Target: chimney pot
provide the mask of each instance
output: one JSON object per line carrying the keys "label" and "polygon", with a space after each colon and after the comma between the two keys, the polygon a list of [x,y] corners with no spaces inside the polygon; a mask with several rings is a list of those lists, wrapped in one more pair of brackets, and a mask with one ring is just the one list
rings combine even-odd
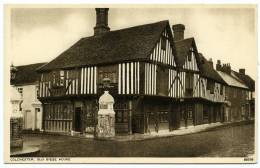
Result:
{"label": "chimney pot", "polygon": [[95,35],[100,35],[105,33],[111,30],[110,29],[108,26],[108,12],[109,8],[96,8],[96,26],[94,28],[94,35],[97,36]]}
{"label": "chimney pot", "polygon": [[184,34],[185,26],[182,24],[175,24],[177,25],[173,25],[172,28],[174,35],[174,41],[183,40],[184,38]]}
{"label": "chimney pot", "polygon": [[212,58],[208,58],[210,59],[208,61],[210,65],[213,69],[213,62]]}
{"label": "chimney pot", "polygon": [[239,73],[245,75],[245,69],[243,68],[241,69],[239,69]]}
{"label": "chimney pot", "polygon": [[216,70],[221,71],[221,62],[222,61],[218,60],[217,59]]}

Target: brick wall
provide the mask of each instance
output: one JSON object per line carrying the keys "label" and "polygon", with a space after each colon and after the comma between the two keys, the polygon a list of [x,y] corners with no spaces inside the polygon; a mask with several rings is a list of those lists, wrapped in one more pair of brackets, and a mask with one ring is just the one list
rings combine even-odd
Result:
{"label": "brick wall", "polygon": [[23,125],[23,118],[21,117],[17,118],[11,118],[10,121],[10,136],[11,144],[11,148],[20,147],[24,146],[23,145],[22,133]]}

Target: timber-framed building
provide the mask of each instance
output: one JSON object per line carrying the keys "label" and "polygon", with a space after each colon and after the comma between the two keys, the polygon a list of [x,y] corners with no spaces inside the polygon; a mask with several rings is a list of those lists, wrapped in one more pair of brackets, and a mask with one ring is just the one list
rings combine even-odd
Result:
{"label": "timber-framed building", "polygon": [[98,98],[103,92],[106,86],[110,93],[115,99],[115,103],[114,108],[116,113],[115,120],[115,129],[117,134],[147,133],[163,131],[164,130],[170,131],[184,127],[214,122],[220,122],[224,121],[225,102],[225,89],[226,83],[213,68],[213,63],[207,59],[198,52],[194,38],[184,39],[184,25],[180,24],[172,26],[172,31],[168,21],[164,21],[112,31],[108,26],[108,9],[104,8],[96,8],[97,20],[93,36],[82,38],[72,46],[57,57],[45,65],[39,68],[40,77],[39,88],[40,86],[39,99],[43,105],[43,129],[46,131],[68,133],[72,131],[83,133],[93,133],[97,122]]}

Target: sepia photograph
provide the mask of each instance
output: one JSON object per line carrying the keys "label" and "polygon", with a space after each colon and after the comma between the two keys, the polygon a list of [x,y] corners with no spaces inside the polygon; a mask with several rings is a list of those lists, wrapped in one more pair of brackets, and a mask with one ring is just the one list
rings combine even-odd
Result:
{"label": "sepia photograph", "polygon": [[4,60],[5,90],[4,131],[5,162],[10,163],[171,163],[257,163],[257,107],[256,103],[257,97],[257,26],[257,5],[179,5],[74,5],[17,5],[5,4],[4,9],[4,21],[5,47]]}

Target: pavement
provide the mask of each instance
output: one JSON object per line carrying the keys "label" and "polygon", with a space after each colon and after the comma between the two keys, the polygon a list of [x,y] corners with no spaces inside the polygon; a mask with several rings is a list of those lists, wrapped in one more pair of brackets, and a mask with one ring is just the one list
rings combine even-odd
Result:
{"label": "pavement", "polygon": [[[248,123],[252,123],[255,121],[253,120],[242,120],[244,121],[226,122],[223,123],[219,122],[194,126],[182,127],[176,130],[171,131],[167,130],[161,130],[158,132],[145,133],[145,134],[136,133],[127,135],[117,135],[114,137],[102,139],[95,139],[98,140],[118,141],[120,141],[118,142],[127,141],[140,141],[149,139],[153,139],[167,137],[178,136],[185,135],[202,132],[207,131],[218,128],[231,126],[236,125],[242,125]],[[94,135],[85,134],[81,135],[83,134],[76,135],[76,133],[73,137],[77,138],[94,139]],[[42,134],[55,135],[60,136],[56,133],[50,133],[44,132],[46,133],[34,133],[37,134]],[[65,136],[72,136],[72,134],[65,134]]]}
{"label": "pavement", "polygon": [[185,135],[202,132],[204,131],[208,131],[216,128],[228,126],[244,124],[245,123],[251,123],[254,121],[252,120],[247,120],[249,121],[245,121],[227,122],[223,123],[219,122],[207,124],[205,124],[194,126],[182,127],[176,130],[171,131],[167,130],[161,130],[158,132],[154,132],[142,134],[134,133],[136,134],[126,135],[117,135],[114,137],[105,139],[105,140],[122,141],[139,141],[148,139],[152,139],[165,137],[169,137],[176,136]]}

